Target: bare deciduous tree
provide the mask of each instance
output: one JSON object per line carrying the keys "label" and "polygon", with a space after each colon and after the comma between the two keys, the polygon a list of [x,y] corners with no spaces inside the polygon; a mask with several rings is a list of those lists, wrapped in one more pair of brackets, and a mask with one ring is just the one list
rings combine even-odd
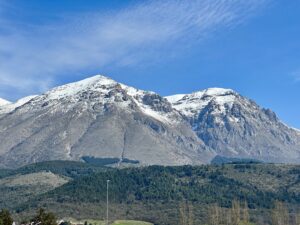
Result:
{"label": "bare deciduous tree", "polygon": [[240,205],[239,201],[235,200],[232,201],[231,217],[232,219],[231,218],[232,225],[239,225],[240,221]]}
{"label": "bare deciduous tree", "polygon": [[194,225],[194,217],[193,206],[190,202],[184,201],[179,204],[179,217],[180,215],[179,221],[181,225]]}
{"label": "bare deciduous tree", "polygon": [[272,215],[271,217],[272,221],[272,225],[289,225],[289,213],[287,208],[285,204],[281,202],[277,201],[276,200],[275,205],[272,211]]}
{"label": "bare deciduous tree", "polygon": [[215,203],[216,204],[212,204],[209,209],[209,217],[210,219],[209,218],[210,225],[219,225],[220,223],[221,211],[219,206]]}
{"label": "bare deciduous tree", "polygon": [[249,224],[250,219],[248,205],[247,201],[244,201],[244,205],[242,211],[242,218],[243,222],[247,224],[248,222]]}

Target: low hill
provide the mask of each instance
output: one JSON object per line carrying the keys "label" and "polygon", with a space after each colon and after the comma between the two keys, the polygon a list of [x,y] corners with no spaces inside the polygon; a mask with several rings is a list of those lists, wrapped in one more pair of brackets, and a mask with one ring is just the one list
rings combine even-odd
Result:
{"label": "low hill", "polygon": [[57,175],[51,172],[38,172],[36,173],[32,173],[23,175],[21,174],[10,176],[0,179],[0,208],[8,208],[13,207],[18,204],[22,201],[28,201],[35,196],[45,193],[67,183],[70,179],[70,178]]}

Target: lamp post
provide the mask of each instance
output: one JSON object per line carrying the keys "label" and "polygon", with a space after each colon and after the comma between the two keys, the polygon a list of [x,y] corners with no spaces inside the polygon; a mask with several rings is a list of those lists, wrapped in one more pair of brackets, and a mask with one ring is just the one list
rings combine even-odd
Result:
{"label": "lamp post", "polygon": [[106,215],[106,219],[107,225],[109,225],[109,216],[108,211],[109,197],[108,195],[109,185],[110,180],[107,180],[107,197],[106,195],[107,199],[107,206]]}

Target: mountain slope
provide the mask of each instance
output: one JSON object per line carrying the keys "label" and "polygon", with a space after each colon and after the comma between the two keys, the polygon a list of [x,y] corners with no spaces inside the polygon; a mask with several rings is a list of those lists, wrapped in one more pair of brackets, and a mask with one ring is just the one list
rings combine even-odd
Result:
{"label": "mountain slope", "polygon": [[98,75],[87,79],[57,87],[39,96],[30,96],[22,99],[17,102],[0,106],[0,167],[17,167],[36,162],[54,160],[80,160],[85,156],[101,158],[119,158],[121,164],[123,159],[138,160],[141,165],[175,165],[208,163],[217,155],[236,158],[251,158],[271,162],[279,162],[300,163],[300,132],[283,124],[272,111],[261,108],[252,101],[229,89],[213,88],[191,94],[171,96],[164,98],[153,92],[139,90],[125,85],[103,76]]}
{"label": "mountain slope", "polygon": [[38,95],[31,95],[33,96],[28,96],[20,99],[16,102],[15,103],[7,102],[7,104],[4,104],[2,106],[0,102],[0,118],[6,114],[11,112],[15,110],[17,108],[25,104],[37,96]]}
{"label": "mountain slope", "polygon": [[55,88],[42,95],[34,97],[12,110],[7,107],[2,108],[3,113],[0,122],[0,142],[3,143],[0,148],[0,164],[5,167],[18,167],[29,163],[48,160],[80,160],[82,156],[111,157],[125,158],[139,160],[141,164],[161,164],[168,165],[205,163],[210,157],[211,153],[201,154],[207,148],[197,137],[188,124],[177,111],[173,109],[169,102],[155,93],[142,91],[123,85],[103,76],[97,76]]}
{"label": "mountain slope", "polygon": [[172,103],[174,108],[181,112],[191,125],[197,135],[206,145],[215,150],[218,155],[234,157],[253,158],[271,162],[300,162],[300,135],[296,130],[288,127],[279,120],[274,112],[268,109],[261,108],[254,102],[229,89],[213,88],[185,95],[170,96],[166,98]]}

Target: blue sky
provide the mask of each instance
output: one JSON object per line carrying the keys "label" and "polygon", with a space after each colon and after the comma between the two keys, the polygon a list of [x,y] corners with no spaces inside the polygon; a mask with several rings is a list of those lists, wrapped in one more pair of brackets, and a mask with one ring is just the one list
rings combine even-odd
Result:
{"label": "blue sky", "polygon": [[0,0],[0,97],[13,101],[24,96],[43,92],[54,86],[81,79],[96,74],[104,74],[116,80],[142,89],[155,91],[162,95],[169,95],[177,93],[188,93],[210,87],[220,87],[231,88],[254,100],[263,107],[273,109],[284,122],[294,127],[300,128],[300,15],[300,1],[268,0],[196,0],[192,1],[168,0],[161,1],[113,0],[102,1],[94,0]]}

